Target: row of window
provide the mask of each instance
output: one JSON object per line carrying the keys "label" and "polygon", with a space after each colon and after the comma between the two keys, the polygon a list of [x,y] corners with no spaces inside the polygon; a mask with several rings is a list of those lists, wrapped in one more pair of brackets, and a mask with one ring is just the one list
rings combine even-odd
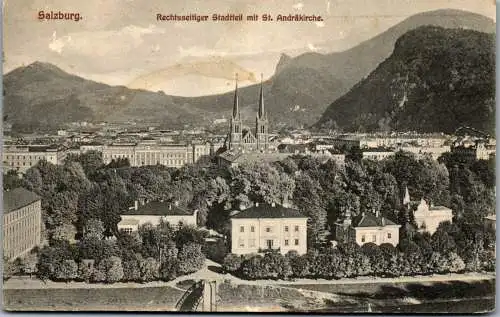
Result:
{"label": "row of window", "polygon": [[[377,240],[377,235],[373,234],[372,237],[372,241],[370,242],[376,242]],[[362,235],[361,240],[361,242],[366,242],[366,235]],[[391,233],[387,233],[387,239],[391,239],[392,238],[392,234]]]}
{"label": "row of window", "polygon": [[[284,246],[288,246],[292,245],[289,243],[293,242],[293,245],[298,246],[299,244],[299,239],[293,239],[293,241],[288,240],[290,239],[285,239],[284,242]],[[249,239],[248,242],[248,247],[251,248],[256,247],[256,239]],[[270,249],[274,246],[274,240],[266,240],[266,247]],[[239,247],[241,247],[241,248],[245,247],[245,240],[240,238],[238,242]]]}
{"label": "row of window", "polygon": [[37,202],[34,203],[23,208],[19,210],[8,213],[4,215],[4,223],[8,224],[11,222],[24,217],[28,216],[32,216],[31,213],[36,210],[34,209],[39,209],[37,205]]}
{"label": "row of window", "polygon": [[[272,232],[272,227],[265,227],[265,232]],[[294,232],[299,232],[299,227],[300,226],[296,225],[294,227]],[[243,233],[245,232],[245,226],[240,226],[240,232]],[[289,232],[289,226],[284,226],[284,232]],[[250,228],[250,232],[255,232],[255,226],[251,226]]]}
{"label": "row of window", "polygon": [[[28,160],[40,160],[48,158],[45,156],[40,156],[22,155],[17,155],[17,159]],[[6,160],[12,159],[16,159],[16,155],[5,155]],[[47,157],[51,160],[54,158],[51,156]]]}
{"label": "row of window", "polygon": [[[186,155],[184,153],[178,154],[170,154],[150,153],[140,153],[135,155],[137,156],[137,157],[145,159],[146,158],[156,157],[167,158],[184,158]],[[104,154],[103,156],[105,159],[110,158],[133,158],[135,154]]]}

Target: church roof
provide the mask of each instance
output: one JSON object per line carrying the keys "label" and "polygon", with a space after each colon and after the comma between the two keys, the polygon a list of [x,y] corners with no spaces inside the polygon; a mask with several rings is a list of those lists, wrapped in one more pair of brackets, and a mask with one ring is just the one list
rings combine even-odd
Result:
{"label": "church roof", "polygon": [[377,216],[370,213],[363,213],[354,219],[353,226],[356,227],[378,227],[393,226],[398,225],[385,217],[377,217]]}
{"label": "church roof", "polygon": [[301,214],[298,210],[290,208],[285,207],[281,205],[272,205],[264,203],[263,204],[259,204],[246,209],[233,215],[232,218],[240,219],[249,218],[307,218],[305,215]]}

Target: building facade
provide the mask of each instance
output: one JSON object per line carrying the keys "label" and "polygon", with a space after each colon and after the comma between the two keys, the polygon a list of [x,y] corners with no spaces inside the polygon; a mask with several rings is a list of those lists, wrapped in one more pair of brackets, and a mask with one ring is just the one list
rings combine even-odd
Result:
{"label": "building facade", "polygon": [[42,226],[41,209],[41,200],[38,195],[23,188],[17,188],[12,190],[4,191],[3,196],[4,211],[3,214],[3,255],[9,259],[14,259],[23,255],[41,243]]}
{"label": "building facade", "polygon": [[296,210],[279,205],[259,204],[254,204],[256,205],[236,213],[231,218],[231,252],[234,254],[246,254],[263,252],[266,250],[279,250],[283,255],[291,251],[295,251],[299,254],[303,254],[307,252],[307,218]]}
{"label": "building facade", "polygon": [[109,164],[112,160],[116,160],[120,158],[125,158],[129,160],[131,166],[138,166],[155,165],[159,164],[171,167],[179,168],[187,164],[191,164],[198,161],[201,157],[207,157],[213,155],[213,146],[209,142],[198,144],[168,144],[170,145],[151,143],[129,143],[115,144],[103,146],[102,150],[104,163]]}
{"label": "building facade", "polygon": [[351,219],[350,213],[347,213],[344,219],[339,220],[335,225],[335,239],[340,243],[354,242],[360,246],[361,246],[367,243],[372,243],[379,245],[386,243],[396,246],[399,244],[399,229],[401,225],[396,224],[388,219],[377,214],[363,213],[352,220]]}
{"label": "building facade", "polygon": [[30,168],[35,165],[40,161],[43,160],[53,164],[62,164],[66,156],[66,152],[64,150],[53,147],[43,146],[14,146],[4,145],[2,156],[4,169],[8,169],[15,170],[21,173],[23,173]]}
{"label": "building facade", "polygon": [[418,230],[422,232],[428,232],[432,235],[437,229],[440,223],[447,221],[451,223],[453,216],[452,211],[450,208],[442,206],[429,206],[426,201],[422,199],[414,213],[414,218],[417,225]]}
{"label": "building facade", "polygon": [[132,207],[121,215],[121,220],[118,224],[118,230],[130,233],[138,230],[140,226],[149,223],[156,226],[162,221],[167,222],[174,227],[177,227],[179,224],[197,226],[197,210],[191,212],[180,207],[178,204],[174,203],[160,201],[156,201],[144,204],[140,204],[136,201],[133,208]]}

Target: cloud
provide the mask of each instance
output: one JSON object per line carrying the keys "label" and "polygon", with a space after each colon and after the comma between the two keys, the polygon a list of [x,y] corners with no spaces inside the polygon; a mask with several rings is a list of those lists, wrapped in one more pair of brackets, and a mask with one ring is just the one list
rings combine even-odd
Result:
{"label": "cloud", "polygon": [[60,39],[57,39],[57,35],[55,30],[52,35],[52,40],[49,44],[49,49],[60,54],[62,53],[62,50],[65,45],[64,40]]}
{"label": "cloud", "polygon": [[140,46],[143,42],[143,37],[147,35],[160,34],[165,34],[165,29],[150,24],[147,28],[134,25],[129,25],[117,30],[103,31],[87,31],[71,33],[67,35],[58,38],[54,31],[51,42],[49,44],[49,49],[61,55],[64,50],[74,54],[81,55],[104,56],[110,54],[120,54],[133,48]]}
{"label": "cloud", "polygon": [[211,78],[216,78],[229,80],[233,80],[236,73],[242,81],[256,82],[256,78],[253,72],[249,71],[240,65],[228,59],[221,57],[212,57],[206,59],[188,63],[180,63],[155,71],[144,74],[136,78],[126,86],[130,88],[139,89],[152,89],[152,88],[174,79],[191,75],[196,75]]}
{"label": "cloud", "polygon": [[319,50],[319,48],[314,45],[315,44],[310,43],[309,42],[307,46],[309,50],[315,52]]}

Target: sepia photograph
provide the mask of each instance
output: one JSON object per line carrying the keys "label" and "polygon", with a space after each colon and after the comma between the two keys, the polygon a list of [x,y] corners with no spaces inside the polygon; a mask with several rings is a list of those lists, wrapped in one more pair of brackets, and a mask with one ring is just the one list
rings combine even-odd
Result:
{"label": "sepia photograph", "polygon": [[212,312],[372,314],[489,313],[496,310],[496,126],[496,2],[481,0],[245,0],[4,0],[2,51],[2,257],[2,307],[4,311]]}

